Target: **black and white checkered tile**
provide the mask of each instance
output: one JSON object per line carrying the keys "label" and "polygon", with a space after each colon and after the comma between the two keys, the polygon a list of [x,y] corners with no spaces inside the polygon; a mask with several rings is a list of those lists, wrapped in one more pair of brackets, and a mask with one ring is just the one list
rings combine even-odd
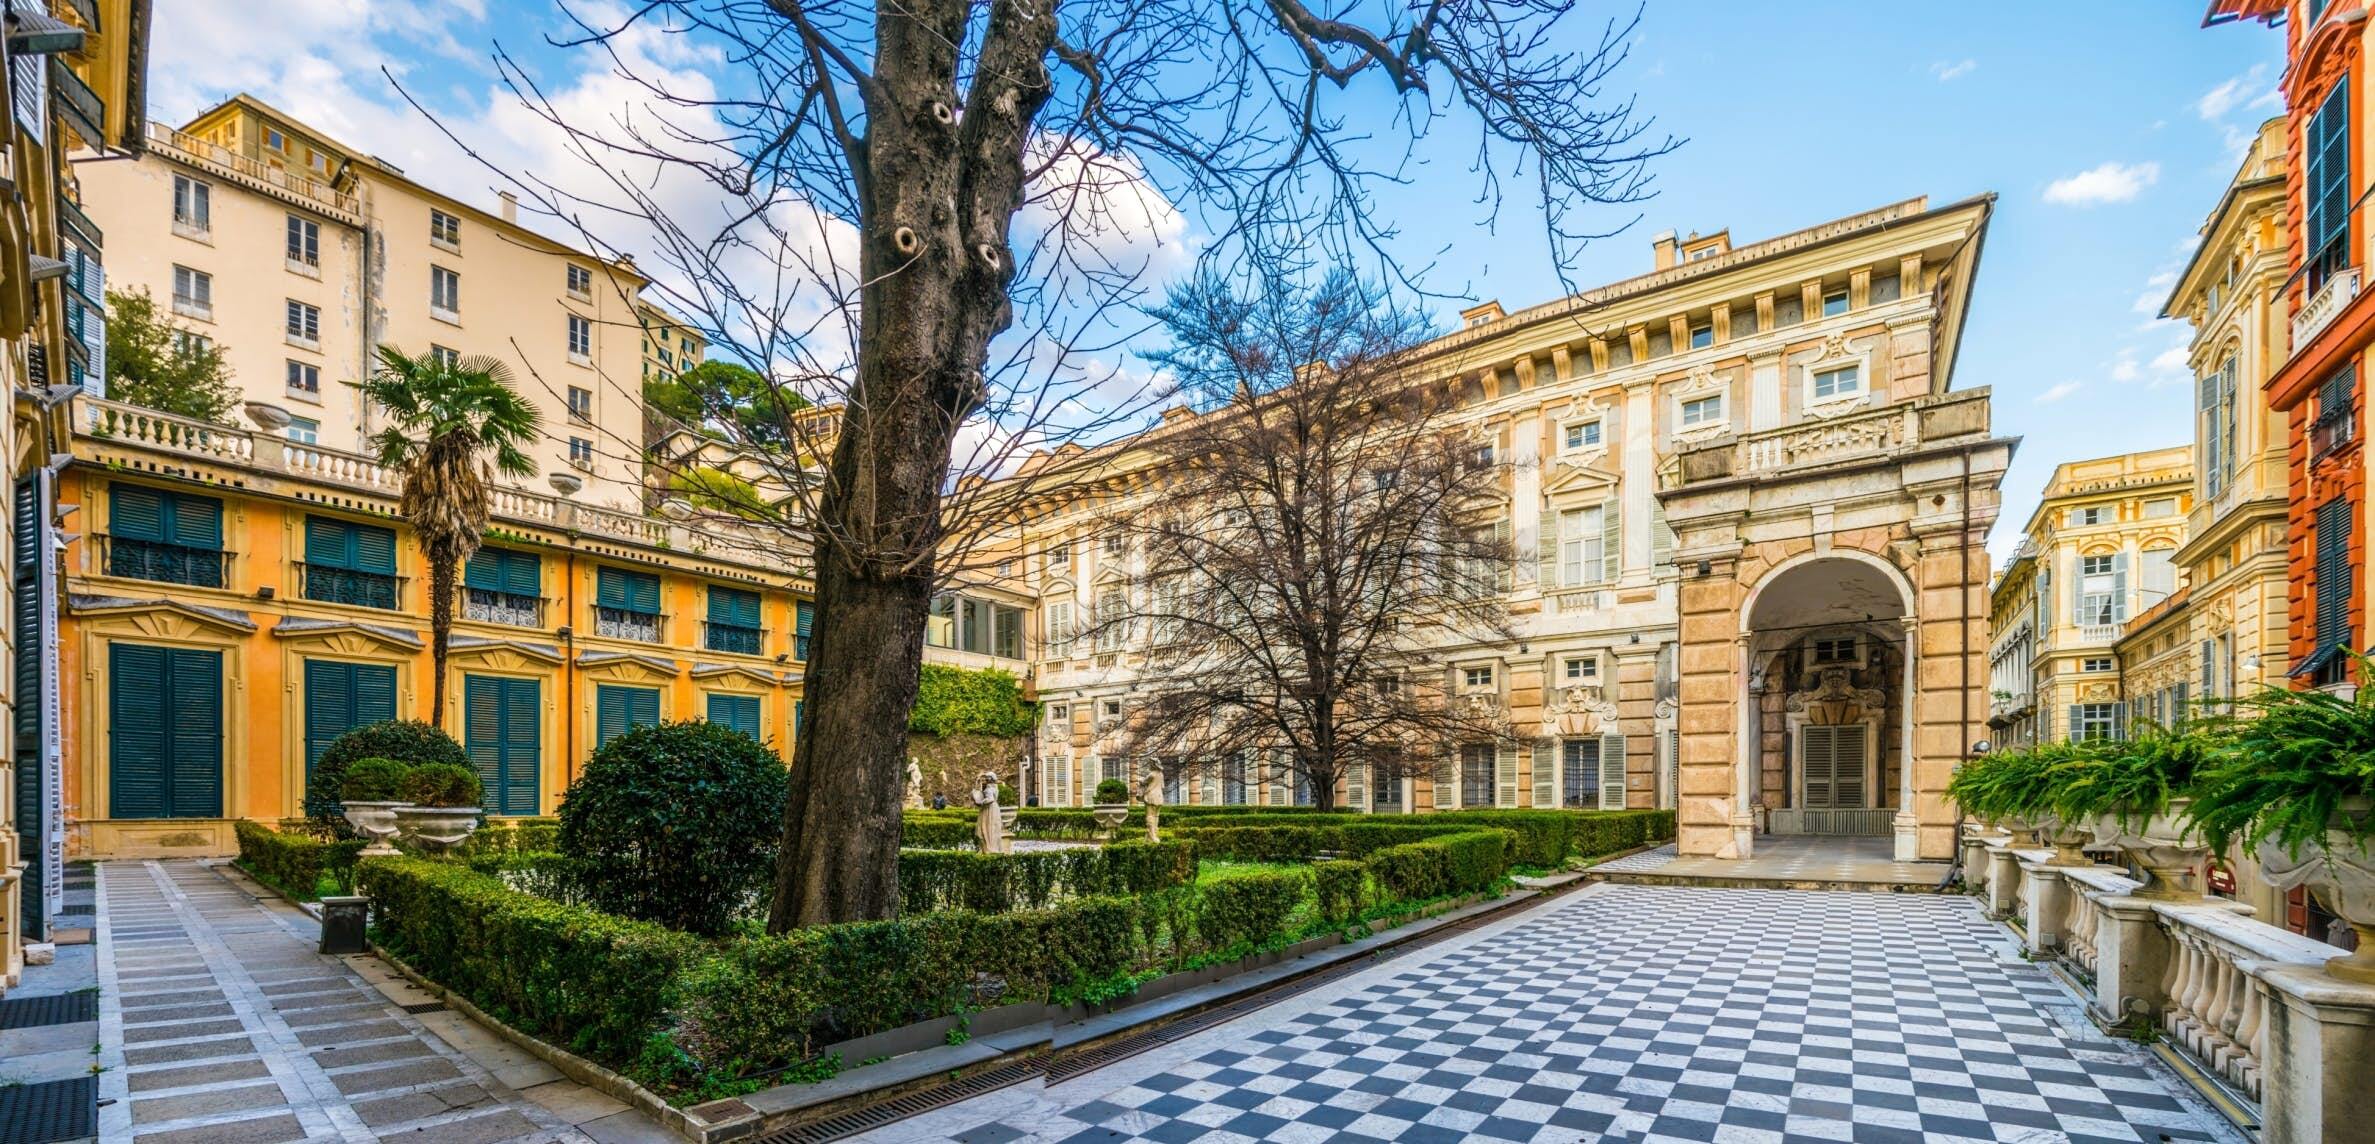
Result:
{"label": "black and white checkered tile", "polygon": [[1679,854],[1677,845],[1670,843],[1652,849],[1594,865],[1589,869],[1605,872],[1646,872],[1655,870],[1676,860]]}
{"label": "black and white checkered tile", "polygon": [[1610,885],[1488,937],[1273,1022],[1255,1016],[1214,1031],[1202,1054],[1047,1117],[960,1132],[963,1141],[1531,1141],[1756,1142],[2237,1140],[2133,1046],[2099,1036],[2041,970],[2023,962],[1967,898]]}

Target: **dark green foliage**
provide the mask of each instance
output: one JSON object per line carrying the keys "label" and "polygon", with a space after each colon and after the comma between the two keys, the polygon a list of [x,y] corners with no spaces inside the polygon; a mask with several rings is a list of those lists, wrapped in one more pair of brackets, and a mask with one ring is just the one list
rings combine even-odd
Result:
{"label": "dark green foliage", "polygon": [[189,338],[187,329],[159,311],[146,288],[126,292],[107,290],[108,316],[105,333],[106,392],[111,399],[201,421],[223,422],[239,398],[239,391],[231,385],[225,347],[209,338]]}
{"label": "dark green foliage", "polygon": [[1252,862],[1291,862],[1308,861],[1323,851],[1342,851],[1346,849],[1345,828],[1332,825],[1296,825],[1240,826],[1231,825],[1186,825],[1166,832],[1173,836],[1195,841],[1200,857]]}
{"label": "dark green foliage", "polygon": [[704,954],[703,943],[688,935],[511,890],[501,880],[456,863],[407,858],[373,858],[358,867],[359,887],[374,900],[375,938],[425,976],[455,990],[504,1021],[615,1069],[631,1065],[650,1038],[666,1029],[682,978]]}
{"label": "dark green foliage", "polygon": [[[2268,688],[2238,701],[2237,713],[2211,722],[2223,741],[2210,752],[2189,792],[2193,799],[2187,813],[2213,848],[2223,851],[2234,842],[2251,848],[2272,840],[2296,855],[2335,828],[2361,843],[2375,835],[2375,813],[2344,814],[2345,800],[2375,798],[2375,687],[2362,683],[2350,698],[2324,691]],[[2358,679],[2375,682],[2375,662],[2358,656]]]}
{"label": "dark green foliage", "polygon": [[1333,925],[1342,925],[1357,915],[1366,903],[1367,867],[1361,862],[1346,860],[1332,860],[1316,863],[1313,867],[1317,914],[1323,922]]}
{"label": "dark green foliage", "polygon": [[487,820],[457,848],[458,855],[467,858],[494,855],[535,854],[558,852],[558,818],[539,817],[535,818],[495,818]]}
{"label": "dark green foliage", "polygon": [[2198,768],[2216,745],[2212,736],[2204,733],[2175,733],[2147,725],[2132,740],[2094,742],[2059,774],[2049,805],[2055,816],[2065,822],[2084,823],[2105,815],[2117,819],[2122,826],[2138,826],[2168,809],[2171,799],[2190,784]]}
{"label": "dark green foliage", "polygon": [[1196,912],[1197,933],[1210,948],[1223,951],[1260,946],[1283,937],[1284,922],[1312,891],[1313,877],[1303,870],[1252,870],[1223,877],[1199,885]]}
{"label": "dark green foliage", "polygon": [[1365,863],[1377,882],[1383,897],[1391,901],[1423,901],[1455,894],[1481,892],[1498,883],[1507,872],[1513,833],[1502,829],[1482,829],[1381,849],[1369,855]]}
{"label": "dark green foliage", "polygon": [[360,840],[335,840],[297,829],[277,831],[246,819],[234,822],[240,862],[251,874],[296,901],[314,900],[323,875],[331,877],[342,890],[352,886],[357,855],[366,843]]}
{"label": "dark green foliage", "polygon": [[1344,842],[1343,852],[1350,858],[1360,859],[1382,849],[1449,835],[1473,832],[1477,828],[1472,824],[1436,823],[1429,821],[1433,816],[1420,816],[1379,818],[1340,827]]}
{"label": "dark green foliage", "polygon": [[1572,842],[1579,815],[1592,812],[1545,809],[1496,809],[1441,812],[1425,816],[1431,821],[1463,824],[1472,827],[1486,825],[1511,831],[1514,837],[1511,859],[1513,864],[1546,869],[1562,866],[1573,851]]}
{"label": "dark green foliage", "polygon": [[2052,800],[2063,775],[2085,765],[2089,755],[2102,749],[2092,742],[2047,742],[2028,747],[2000,750],[1970,760],[1957,769],[1945,792],[1968,814],[1983,821],[2006,821],[2035,818],[2050,813]]}
{"label": "dark green foliage", "polygon": [[413,720],[391,720],[354,728],[332,742],[316,763],[308,780],[305,808],[307,815],[337,830],[345,830],[338,808],[346,770],[358,760],[374,757],[392,759],[406,764],[447,763],[467,767],[471,763],[462,746],[441,730],[425,722]]}
{"label": "dark green foliage", "polygon": [[360,759],[347,769],[340,791],[342,801],[396,801],[404,798],[405,780],[411,769],[410,765],[396,760],[376,757]]}
{"label": "dark green foliage", "polygon": [[[918,695],[909,720],[910,731],[942,737],[965,733],[1002,737],[1026,736],[1037,725],[1037,707],[1023,697],[1020,680],[1012,674],[998,669],[964,669],[946,665],[928,663],[921,666]],[[1002,805],[1015,805],[1002,794]]]}
{"label": "dark green foliage", "polygon": [[472,768],[448,763],[423,763],[410,768],[403,774],[399,797],[416,806],[443,808],[473,807],[481,805],[483,796],[480,780]]}
{"label": "dark green foliage", "polygon": [[[972,811],[922,812],[910,811],[903,816],[902,847],[931,849],[957,849],[970,846],[976,841],[976,816]],[[1024,811],[1025,823],[1032,812]],[[1017,831],[1027,835],[1027,829]]]}
{"label": "dark green foliage", "polygon": [[911,914],[947,908],[999,913],[1021,908],[1043,908],[1063,898],[1141,894],[1188,883],[1194,879],[1197,850],[1192,844],[1175,840],[1156,844],[1136,840],[1101,848],[1080,848],[993,855],[951,850],[903,851],[898,862],[903,910]]}
{"label": "dark green foliage", "polygon": [[786,386],[776,384],[740,363],[714,359],[695,364],[673,377],[657,376],[643,382],[644,399],[652,408],[705,435],[753,449],[779,451],[793,445],[792,414],[809,407],[809,401]]}
{"label": "dark green foliage", "polygon": [[786,796],[786,772],[782,761],[764,745],[723,725],[698,720],[641,727],[616,737],[599,749],[566,793],[560,809],[559,849],[583,867],[588,898],[605,910],[699,934],[720,935],[771,876]]}
{"label": "dark green foliage", "polygon": [[1108,805],[1126,803],[1130,801],[1129,785],[1119,778],[1107,778],[1100,781],[1095,788],[1094,796],[1097,803]]}

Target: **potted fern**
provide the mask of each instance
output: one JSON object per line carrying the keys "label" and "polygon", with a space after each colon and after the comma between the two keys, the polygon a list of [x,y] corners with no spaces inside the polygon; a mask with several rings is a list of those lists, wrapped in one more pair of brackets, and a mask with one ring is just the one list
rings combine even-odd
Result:
{"label": "potted fern", "polygon": [[448,763],[419,764],[408,769],[402,790],[410,804],[394,808],[397,825],[407,839],[422,848],[441,852],[459,844],[479,826],[481,818],[482,787],[478,776],[468,768]]}
{"label": "potted fern", "polygon": [[2142,872],[2144,885],[2134,893],[2142,897],[2188,900],[2202,896],[2197,874],[2211,847],[2185,819],[2191,800],[2185,794],[2204,758],[2217,740],[2213,732],[2146,727],[2134,739],[2083,744],[2057,773],[2049,804],[2053,815],[2062,822],[2088,825],[2099,843],[2120,848]]}
{"label": "potted fern", "polygon": [[[2375,687],[2361,686],[2351,695],[2270,688],[2238,701],[2238,713],[2221,721],[2229,736],[2205,761],[2193,785],[2187,816],[2209,846],[2222,852],[2235,845],[2250,851],[2270,883],[2284,889],[2306,886],[2357,932],[2357,953],[2327,962],[2328,972],[2346,980],[2375,984]],[[2375,665],[2359,656],[2360,679],[2375,678]]]}
{"label": "potted fern", "polygon": [[2083,744],[2050,743],[1989,753],[1961,766],[1946,792],[1970,816],[2007,825],[2017,833],[2033,832],[2056,853],[2050,865],[2084,865],[2086,860],[2078,853],[2086,838],[2083,826],[2066,822],[2052,811],[2052,797],[2058,777],[2073,764]]}

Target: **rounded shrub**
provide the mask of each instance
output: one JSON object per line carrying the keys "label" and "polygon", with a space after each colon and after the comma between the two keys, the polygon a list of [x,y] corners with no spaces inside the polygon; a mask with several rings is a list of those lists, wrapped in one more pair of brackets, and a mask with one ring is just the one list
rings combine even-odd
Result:
{"label": "rounded shrub", "polygon": [[406,764],[445,763],[468,768],[470,760],[461,745],[437,727],[417,720],[390,720],[354,728],[332,741],[314,765],[308,777],[305,805],[306,814],[332,829],[343,832],[347,829],[339,812],[346,770],[364,758],[384,758]]}
{"label": "rounded shrub", "polygon": [[396,801],[404,798],[404,783],[411,766],[401,761],[380,757],[358,759],[347,769],[340,788],[341,801]]}
{"label": "rounded shrub", "polygon": [[480,779],[471,768],[448,763],[426,763],[408,768],[401,785],[401,797],[417,806],[442,808],[473,807],[482,805],[483,795]]}
{"label": "rounded shrub", "polygon": [[1100,804],[1117,804],[1129,802],[1129,790],[1127,784],[1117,778],[1106,778],[1097,784],[1094,794],[1096,802]]}
{"label": "rounded shrub", "polygon": [[786,768],[773,752],[750,737],[713,722],[691,721],[641,727],[613,739],[596,752],[564,796],[560,809],[559,849],[578,864],[588,901],[606,911],[708,936],[721,935],[767,882],[776,858],[786,795]]}

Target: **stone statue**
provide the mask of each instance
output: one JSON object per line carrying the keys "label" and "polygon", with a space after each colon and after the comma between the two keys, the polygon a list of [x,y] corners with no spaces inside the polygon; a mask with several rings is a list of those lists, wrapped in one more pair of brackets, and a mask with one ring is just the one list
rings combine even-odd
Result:
{"label": "stone statue", "polygon": [[1002,817],[999,805],[998,779],[995,773],[984,771],[971,797],[973,803],[980,811],[977,820],[977,852],[984,854],[1001,854],[1010,852],[1004,833]]}
{"label": "stone statue", "polygon": [[909,806],[920,807],[923,803],[921,788],[923,781],[918,759],[911,756],[906,769],[907,778],[906,801]]}
{"label": "stone statue", "polygon": [[1141,800],[1145,808],[1147,841],[1152,842],[1160,841],[1158,829],[1159,809],[1163,802],[1163,773],[1159,766],[1148,767],[1144,776]]}

